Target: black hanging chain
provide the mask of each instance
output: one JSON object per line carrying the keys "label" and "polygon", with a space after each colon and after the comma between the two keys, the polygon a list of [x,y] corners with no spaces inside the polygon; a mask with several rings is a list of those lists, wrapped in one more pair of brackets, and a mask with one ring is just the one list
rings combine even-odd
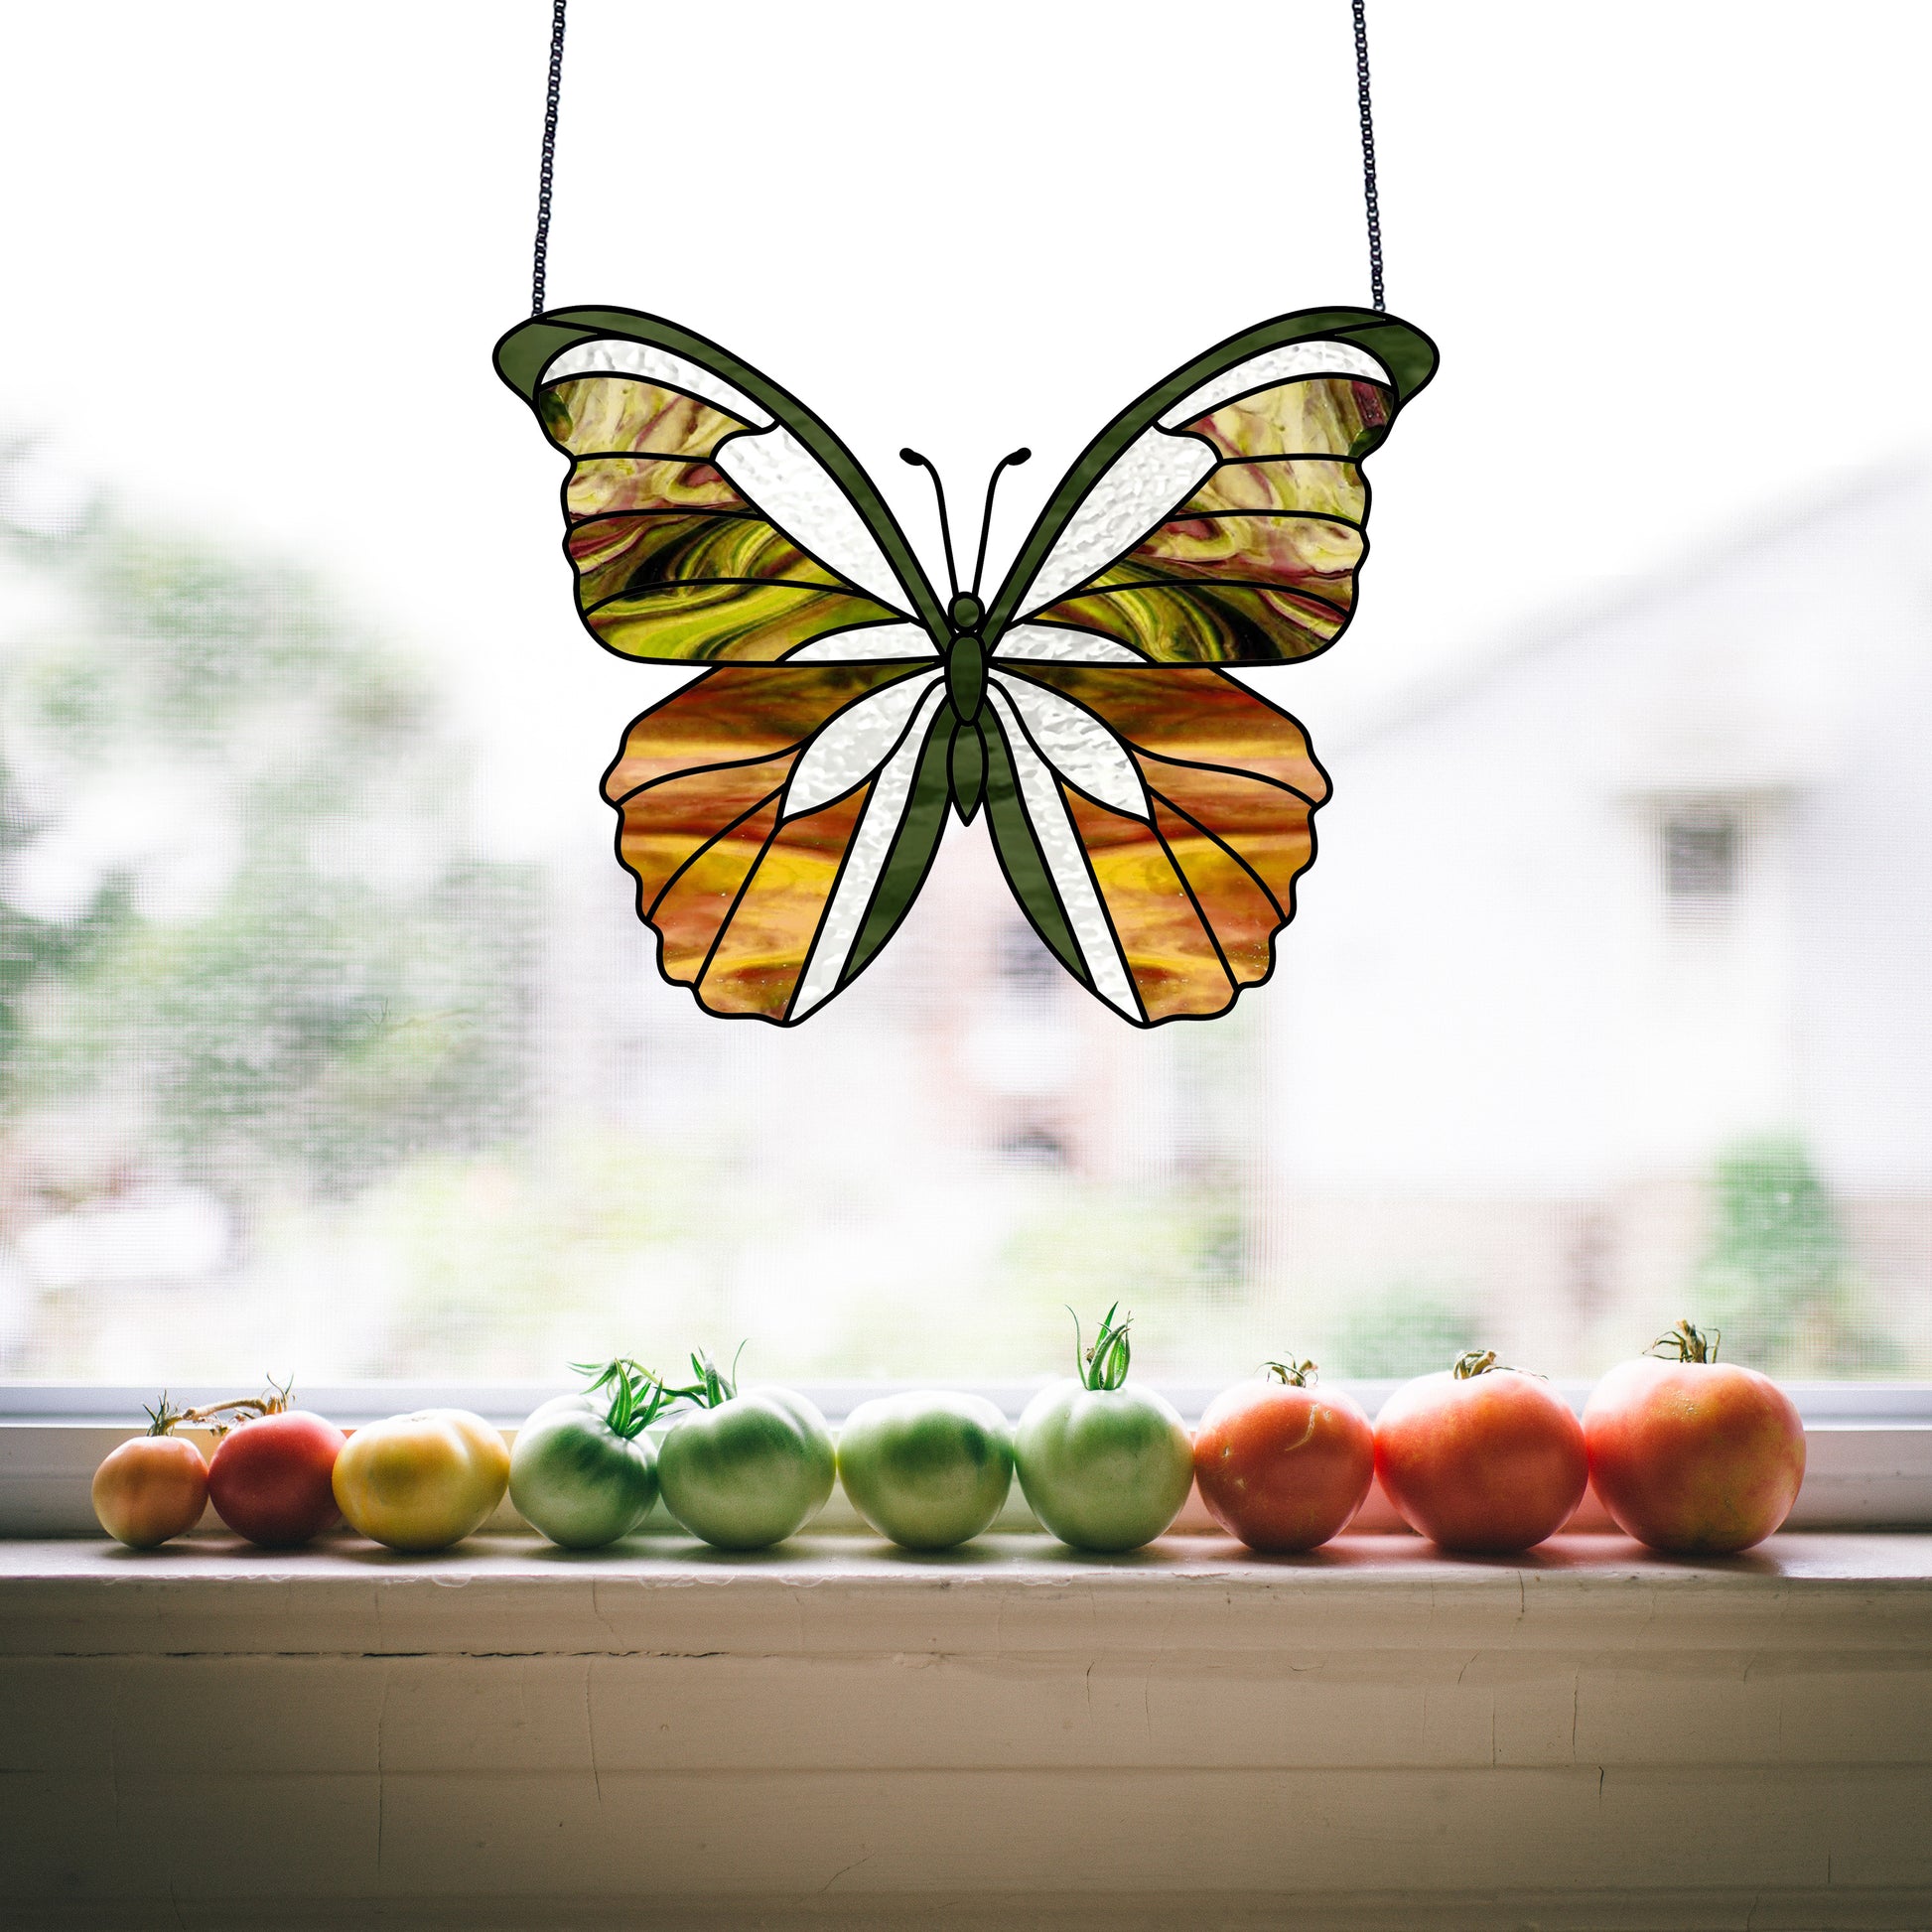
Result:
{"label": "black hanging chain", "polygon": [[[567,0],[553,0],[553,18],[539,181],[538,215],[533,250],[532,315],[542,314],[545,300],[546,262],[553,194],[555,152],[566,28]],[[1364,193],[1371,273],[1372,306],[1380,313],[1386,310],[1385,287],[1365,11],[1367,0],[1351,0],[1363,162]]]}
{"label": "black hanging chain", "polygon": [[[1361,134],[1365,202],[1371,275],[1372,305],[1377,312],[1386,312],[1383,262],[1365,10],[1366,0],[1352,0],[1359,114]],[[558,0],[560,21],[562,2]]]}
{"label": "black hanging chain", "polygon": [[567,0],[554,0],[552,32],[539,182],[538,212],[533,253],[532,294],[532,316],[542,314],[545,303],[546,259],[551,214],[555,152],[565,37]]}

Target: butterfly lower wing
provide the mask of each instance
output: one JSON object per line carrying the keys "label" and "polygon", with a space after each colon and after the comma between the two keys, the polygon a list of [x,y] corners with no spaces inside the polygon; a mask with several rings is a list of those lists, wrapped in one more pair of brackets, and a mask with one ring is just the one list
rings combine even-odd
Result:
{"label": "butterfly lower wing", "polygon": [[1050,500],[995,601],[989,621],[1000,650],[1012,625],[1095,638],[1149,663],[1277,663],[1314,654],[1334,642],[1352,614],[1356,573],[1366,551],[1367,491],[1360,461],[1384,439],[1398,409],[1434,372],[1434,346],[1407,325],[1367,311],[1320,311],[1283,317],[1221,345],[1151,390],[1096,439]]}
{"label": "butterfly lower wing", "polygon": [[930,656],[943,626],[935,598],[889,508],[849,451],[805,405],[721,346],[665,321],[625,310],[567,310],[521,324],[498,345],[497,363],[506,380],[531,403],[549,440],[573,460],[563,500],[580,616],[598,641],[618,654],[658,661],[768,662],[797,657],[859,661]]}
{"label": "butterfly lower wing", "polygon": [[872,960],[909,906],[936,850],[946,811],[945,735],[934,728],[942,697],[932,672],[913,665],[856,664],[714,668],[635,720],[605,779],[605,795],[619,814],[618,857],[637,882],[637,912],[658,934],[660,971],[714,1014],[794,1025],[843,988]]}
{"label": "butterfly lower wing", "polygon": [[1300,724],[1236,680],[1212,669],[1035,662],[996,671],[989,697],[987,813],[1004,872],[1035,929],[1075,977],[1124,1017],[1141,1026],[1219,1015],[1272,971],[1274,935],[1293,917],[1296,882],[1314,857],[1312,816],[1328,789]]}

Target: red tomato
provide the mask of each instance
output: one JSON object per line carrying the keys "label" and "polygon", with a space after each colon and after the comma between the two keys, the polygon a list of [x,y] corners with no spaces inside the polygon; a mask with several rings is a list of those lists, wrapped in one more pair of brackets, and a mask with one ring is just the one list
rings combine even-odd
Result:
{"label": "red tomato", "polygon": [[1219,1524],[1256,1551],[1305,1552],[1326,1541],[1346,1526],[1364,1501],[1374,1475],[1374,1438],[1367,1416],[1346,1392],[1314,1389],[1315,1364],[1266,1364],[1275,1379],[1241,1383],[1221,1393],[1205,1411],[1194,1440],[1195,1477],[1202,1503]]}
{"label": "red tomato", "polygon": [[1653,1548],[1671,1553],[1731,1553],[1751,1547],[1781,1527],[1799,1492],[1806,1465],[1805,1429],[1793,1403],[1771,1380],[1754,1370],[1715,1361],[1716,1344],[1685,1320],[1653,1346],[1677,1348],[1679,1360],[1640,1357],[1609,1370],[1593,1391],[1583,1418],[1590,1471],[1598,1496],[1619,1528]]}
{"label": "red tomato", "polygon": [[1574,1513],[1587,1487],[1587,1467],[1582,1426],[1561,1396],[1541,1377],[1496,1364],[1493,1351],[1467,1351],[1447,1371],[1421,1377],[1394,1391],[1375,1422],[1375,1466],[1391,1502],[1410,1526],[1449,1551],[1498,1554],[1525,1550],[1556,1532]]}
{"label": "red tomato", "polygon": [[208,1495],[224,1524],[257,1544],[283,1548],[305,1543],[341,1520],[332,1481],[337,1456],[347,1439],[341,1429],[309,1411],[282,1411],[240,1424],[221,1439],[209,1461],[207,1480]]}
{"label": "red tomato", "polygon": [[202,1516],[207,1497],[207,1469],[199,1447],[185,1439],[161,1433],[141,1436],[120,1445],[105,1457],[92,1479],[91,1496],[98,1520],[110,1535],[132,1548],[151,1548],[193,1528]]}

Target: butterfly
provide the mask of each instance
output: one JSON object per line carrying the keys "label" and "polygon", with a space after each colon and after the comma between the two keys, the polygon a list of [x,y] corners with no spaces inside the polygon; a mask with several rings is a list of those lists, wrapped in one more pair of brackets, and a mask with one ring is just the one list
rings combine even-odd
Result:
{"label": "butterfly", "polygon": [[986,816],[1000,867],[1031,926],[1076,981],[1135,1026],[1216,1017],[1272,971],[1275,935],[1289,922],[1328,781],[1298,722],[1220,667],[1306,659],[1330,646],[1349,622],[1369,501],[1360,464],[1436,369],[1435,345],[1386,313],[1348,308],[1297,311],[1231,337],[1152,387],[1095,437],[1051,495],[996,593],[982,601],[987,525],[1000,476],[1030,453],[1005,457],[988,483],[975,574],[961,589],[938,472],[911,449],[937,493],[951,594],[935,590],[871,477],[819,416],[755,368],[695,332],[630,309],[563,308],[519,324],[497,344],[496,366],[570,463],[562,499],[581,619],[602,646],[627,658],[712,667],[631,722],[603,781],[641,919],[657,933],[660,971],[713,1014],[793,1026],[823,1008],[875,959],[907,913],[932,864],[950,812]]}

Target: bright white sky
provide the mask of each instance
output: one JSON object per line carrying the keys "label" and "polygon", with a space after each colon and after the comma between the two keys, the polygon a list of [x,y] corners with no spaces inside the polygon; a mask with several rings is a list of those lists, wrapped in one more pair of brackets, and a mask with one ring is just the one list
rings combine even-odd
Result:
{"label": "bright white sky", "polygon": [[[539,846],[609,825],[594,788],[623,721],[665,689],[666,674],[618,664],[577,629],[558,544],[559,460],[488,366],[492,340],[524,312],[549,8],[544,0],[343,0],[327,5],[8,0],[0,145],[11,296],[0,312],[0,427],[48,431],[65,461],[168,523],[288,554],[323,571],[370,621],[440,656],[489,757],[488,830],[498,843]],[[1926,196],[1932,185],[1932,6],[1730,0],[1371,0],[1391,307],[1440,341],[1446,367],[1373,466],[1375,551],[1358,625],[1328,660],[1268,675],[1264,688],[1325,736],[1385,695],[1670,567],[1715,537],[1932,442]],[[651,308],[718,338],[805,397],[848,438],[924,542],[933,530],[922,480],[895,460],[906,441],[933,455],[967,500],[998,454],[1027,441],[1037,460],[1010,480],[996,562],[1071,456],[1118,406],[1199,348],[1272,312],[1367,297],[1347,0],[1226,0],[1207,10],[1123,0],[685,4],[575,0],[565,89],[550,299]]]}

